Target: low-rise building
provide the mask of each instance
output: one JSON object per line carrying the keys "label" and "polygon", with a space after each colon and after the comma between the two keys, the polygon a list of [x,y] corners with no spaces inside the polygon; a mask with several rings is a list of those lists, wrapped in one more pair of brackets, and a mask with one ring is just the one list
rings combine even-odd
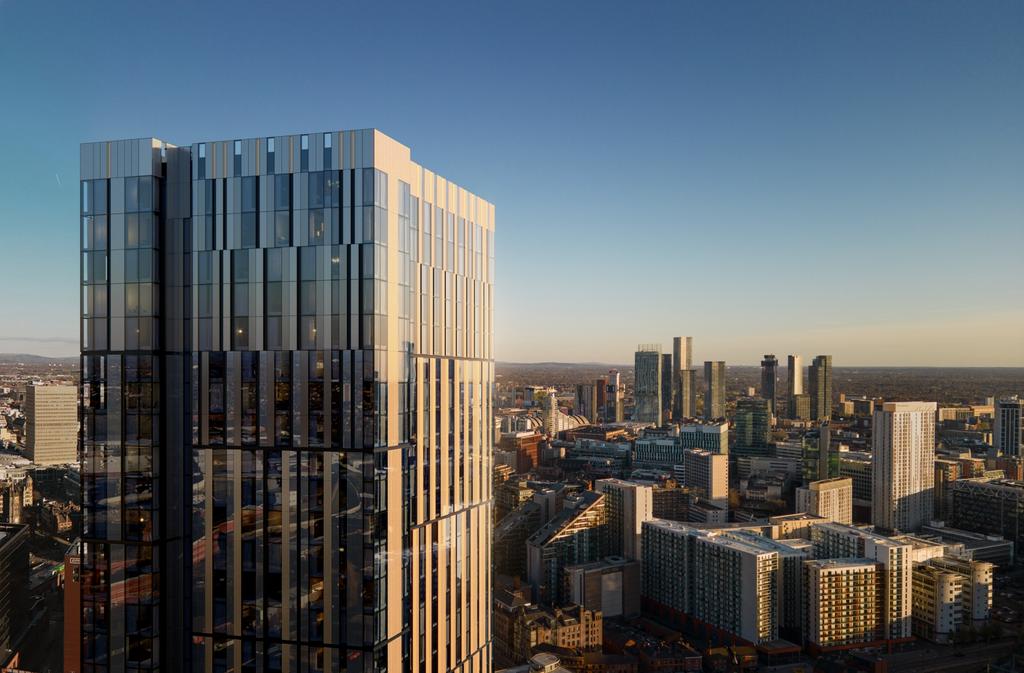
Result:
{"label": "low-rise building", "polygon": [[577,605],[570,605],[549,610],[533,605],[518,606],[513,628],[513,652],[517,662],[527,661],[540,645],[549,645],[559,648],[585,651],[600,650],[602,645],[602,629],[603,619],[601,613],[587,610]]}

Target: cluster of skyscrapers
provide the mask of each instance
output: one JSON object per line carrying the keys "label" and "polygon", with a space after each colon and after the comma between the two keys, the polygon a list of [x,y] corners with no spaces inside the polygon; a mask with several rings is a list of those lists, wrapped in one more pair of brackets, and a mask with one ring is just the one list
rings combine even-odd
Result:
{"label": "cluster of skyscrapers", "polygon": [[[635,356],[634,412],[633,420],[659,425],[670,420],[679,421],[696,417],[696,371],[692,367],[692,336],[678,336],[673,338],[672,353],[662,354],[658,344],[643,344],[638,346]],[[717,419],[725,416],[725,363],[721,361],[709,361],[704,363],[704,375],[705,387],[703,417],[707,419]]]}
{"label": "cluster of skyscrapers", "polygon": [[[696,372],[692,367],[692,337],[673,337],[673,352],[662,354],[658,344],[640,344],[635,354],[634,420],[658,425],[671,421],[677,422],[696,416]],[[830,355],[817,355],[807,369],[808,393],[804,392],[804,369],[801,356],[791,354],[788,358],[788,377],[786,407],[790,419],[826,421],[831,417],[832,395],[832,359]],[[701,416],[708,420],[726,417],[726,365],[724,361],[705,361],[703,371],[703,403]],[[765,354],[761,364],[761,385],[759,397],[766,401],[768,416],[773,417],[782,413],[778,390],[778,360],[774,354]]]}

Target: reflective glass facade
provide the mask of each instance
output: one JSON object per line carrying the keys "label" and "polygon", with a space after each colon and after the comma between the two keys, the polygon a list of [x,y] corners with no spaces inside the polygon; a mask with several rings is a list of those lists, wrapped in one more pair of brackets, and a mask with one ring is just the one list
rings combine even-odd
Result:
{"label": "reflective glass facade", "polygon": [[82,145],[82,392],[84,407],[83,671],[487,671],[490,667],[490,556],[493,206],[412,162],[407,148],[373,129],[200,143],[181,149],[150,139]]}

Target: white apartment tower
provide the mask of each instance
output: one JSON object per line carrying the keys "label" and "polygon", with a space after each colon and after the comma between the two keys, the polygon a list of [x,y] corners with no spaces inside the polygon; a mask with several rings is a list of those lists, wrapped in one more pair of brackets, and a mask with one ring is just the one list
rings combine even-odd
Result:
{"label": "white apartment tower", "polygon": [[872,523],[883,531],[914,532],[929,521],[933,512],[935,424],[936,402],[887,402],[874,412],[872,441],[873,475]]}
{"label": "white apartment tower", "polygon": [[798,488],[796,494],[796,510],[824,518],[837,523],[852,524],[853,481],[848,476],[811,482],[807,487]]}

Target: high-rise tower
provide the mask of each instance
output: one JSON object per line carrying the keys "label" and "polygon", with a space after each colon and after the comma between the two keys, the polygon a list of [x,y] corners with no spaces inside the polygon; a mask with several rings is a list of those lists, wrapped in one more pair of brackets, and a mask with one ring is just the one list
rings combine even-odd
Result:
{"label": "high-rise tower", "polygon": [[83,671],[439,671],[491,667],[489,621],[493,363],[491,348],[494,208],[491,204],[412,162],[409,148],[373,129],[208,142],[178,148],[153,139],[89,143],[81,147],[83,492],[82,603]]}
{"label": "high-rise tower", "polygon": [[662,422],[662,403],[661,399],[662,381],[662,356],[660,347],[656,344],[640,344],[635,354],[634,407],[633,420],[643,422],[653,423],[660,426]]}
{"label": "high-rise tower", "polygon": [[677,422],[683,419],[692,417],[695,413],[694,408],[694,372],[692,368],[692,336],[678,336],[673,338],[672,368],[673,374],[673,419]]}
{"label": "high-rise tower", "polygon": [[777,383],[778,360],[774,354],[765,354],[764,358],[761,362],[761,386],[760,397],[768,401],[770,413],[774,416],[777,412],[777,395],[776,391]]}
{"label": "high-rise tower", "polygon": [[872,522],[877,528],[888,531],[914,532],[933,517],[933,501],[935,449],[935,426],[936,402],[887,402],[874,411],[872,433],[873,485],[872,510]]}
{"label": "high-rise tower", "polygon": [[1024,414],[1024,399],[1014,397],[997,400],[994,405],[993,436],[992,450],[995,455],[1019,457],[1024,453]]}
{"label": "high-rise tower", "polygon": [[704,366],[705,391],[703,415],[705,419],[716,419],[725,417],[725,361],[705,361]]}
{"label": "high-rise tower", "polygon": [[606,379],[606,409],[604,413],[604,419],[609,422],[614,422],[618,423],[624,421],[624,386],[619,370],[613,369],[608,372]]}
{"label": "high-rise tower", "polygon": [[677,373],[679,379],[675,399],[676,412],[674,412],[674,420],[680,422],[695,417],[696,413],[695,407],[696,377],[696,371],[693,369],[686,369]]}
{"label": "high-rise tower", "polygon": [[796,407],[797,403],[796,397],[803,394],[804,387],[802,357],[799,355],[790,354],[787,359],[787,371],[788,375],[787,384],[787,406],[788,418],[793,419],[799,418]]}
{"label": "high-rise tower", "polygon": [[810,399],[810,410],[812,420],[827,420],[831,419],[832,395],[832,355],[817,355],[808,369],[808,384]]}
{"label": "high-rise tower", "polygon": [[675,389],[674,382],[677,378],[673,369],[673,359],[672,354],[662,354],[661,377],[661,394],[662,420],[666,422],[672,417],[673,410],[675,406]]}

